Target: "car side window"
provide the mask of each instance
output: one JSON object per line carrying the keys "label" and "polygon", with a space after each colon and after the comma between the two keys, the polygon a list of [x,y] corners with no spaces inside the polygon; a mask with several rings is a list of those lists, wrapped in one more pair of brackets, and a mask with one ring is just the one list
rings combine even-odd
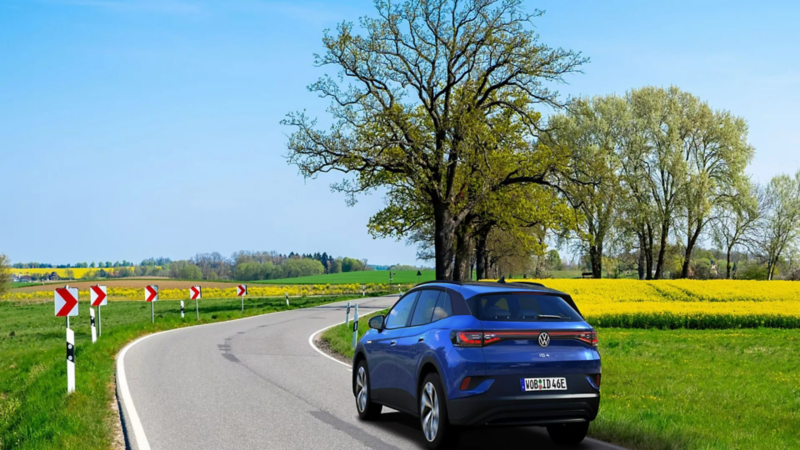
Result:
{"label": "car side window", "polygon": [[441,292],[436,290],[422,290],[412,318],[411,326],[423,325],[431,322],[433,311],[437,303],[437,300]]}
{"label": "car side window", "polygon": [[447,292],[442,292],[438,299],[436,306],[433,312],[432,322],[433,322],[452,316],[452,305],[450,297]]}
{"label": "car side window", "polygon": [[402,298],[392,309],[388,315],[385,327],[387,329],[393,329],[405,327],[416,299],[419,295],[419,290]]}

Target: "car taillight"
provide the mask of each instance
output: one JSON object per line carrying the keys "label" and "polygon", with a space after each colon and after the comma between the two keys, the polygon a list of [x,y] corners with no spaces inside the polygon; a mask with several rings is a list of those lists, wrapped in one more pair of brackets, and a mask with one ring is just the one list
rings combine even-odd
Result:
{"label": "car taillight", "polygon": [[454,345],[462,347],[479,347],[483,346],[483,332],[467,331],[459,331],[454,333],[452,340]]}
{"label": "car taillight", "polygon": [[[454,346],[461,347],[484,347],[505,340],[536,340],[543,331],[517,330],[512,331],[455,331],[451,333],[451,339]],[[596,331],[547,331],[551,339],[576,339],[592,346],[597,346],[598,341]]]}
{"label": "car taillight", "polygon": [[581,333],[577,336],[578,340],[579,340],[593,346],[597,346],[598,342],[597,335],[596,331],[587,332]]}
{"label": "car taillight", "polygon": [[599,373],[595,375],[595,385],[598,387],[596,388],[600,388],[601,382],[601,373],[600,375]]}

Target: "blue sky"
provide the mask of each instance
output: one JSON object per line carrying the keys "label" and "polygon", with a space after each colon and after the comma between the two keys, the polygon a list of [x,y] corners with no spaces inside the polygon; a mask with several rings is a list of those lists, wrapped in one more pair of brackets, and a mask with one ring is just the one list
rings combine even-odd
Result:
{"label": "blue sky", "polygon": [[[0,251],[15,261],[71,262],[127,259],[137,261],[154,255],[185,259],[199,252],[218,251],[225,255],[241,249],[328,253],[366,258],[372,263],[415,263],[415,249],[393,240],[373,240],[366,232],[367,219],[384,205],[380,193],[361,198],[355,207],[346,207],[343,195],[329,191],[336,174],[306,181],[284,160],[287,129],[278,123],[288,111],[304,109],[324,120],[326,103],[304,89],[324,72],[313,66],[313,52],[320,52],[322,30],[372,12],[372,1],[323,2],[248,0],[204,1],[170,0],[2,0],[0,8],[0,182],[6,203],[0,224]],[[800,58],[797,2],[677,1],[550,1],[527,3],[548,12],[535,23],[544,43],[582,51],[592,62],[558,89],[566,96],[618,93],[645,85],[668,86],[672,83],[748,120],[751,142],[758,151],[749,171],[758,182],[800,169]]]}

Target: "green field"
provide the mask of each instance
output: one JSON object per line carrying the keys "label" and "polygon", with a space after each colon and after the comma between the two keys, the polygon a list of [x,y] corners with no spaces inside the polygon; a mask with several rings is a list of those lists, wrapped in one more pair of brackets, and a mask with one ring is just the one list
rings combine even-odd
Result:
{"label": "green field", "polygon": [[[797,330],[761,329],[735,330],[643,330],[599,328],[599,347],[603,360],[602,396],[600,413],[590,429],[590,436],[634,449],[656,450],[689,449],[779,449],[800,448],[800,334]],[[352,359],[352,331],[341,325],[326,331],[323,337],[332,348]],[[360,323],[359,332],[368,328]]]}
{"label": "green field", "polygon": [[[280,284],[389,284],[389,271],[373,271],[362,271],[331,274],[326,274],[311,276],[258,281],[253,283]],[[392,282],[394,284],[414,284],[424,281],[430,281],[435,279],[435,271],[431,270],[421,271],[422,275],[417,277],[417,271],[395,271]]]}
{"label": "green field", "polygon": [[[54,317],[53,303],[22,303],[0,302],[0,449],[22,448],[27,449],[55,448],[106,449],[112,446],[113,428],[118,418],[111,408],[114,396],[115,355],[124,345],[140,336],[157,331],[197,324],[192,302],[186,301],[187,312],[185,320],[180,318],[180,305],[178,301],[160,301],[155,304],[156,323],[150,323],[150,305],[142,301],[131,302],[117,301],[102,309],[103,333],[96,344],[91,344],[88,310],[85,301],[80,306],[80,316],[71,318],[71,328],[75,331],[76,349],[76,393],[66,394],[65,319]],[[204,299],[200,301],[200,324],[289,309],[282,298],[247,299],[245,313],[241,313],[239,299]],[[308,307],[361,296],[304,297],[291,299],[291,308]]]}

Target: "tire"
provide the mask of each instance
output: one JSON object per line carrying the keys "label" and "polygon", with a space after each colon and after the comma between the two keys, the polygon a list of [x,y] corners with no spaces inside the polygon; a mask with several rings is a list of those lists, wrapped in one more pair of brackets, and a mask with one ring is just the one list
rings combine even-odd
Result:
{"label": "tire", "polygon": [[429,449],[433,450],[451,448],[457,439],[457,429],[449,424],[449,419],[446,402],[445,393],[438,374],[432,373],[425,376],[421,385],[419,398],[420,414],[420,420],[423,436]]}
{"label": "tire", "polygon": [[356,369],[355,386],[355,393],[354,393],[358,415],[361,420],[370,421],[375,420],[381,415],[382,405],[372,402],[371,393],[369,372],[366,360],[362,359],[359,363]]}
{"label": "tire", "polygon": [[583,441],[587,434],[589,428],[590,422],[585,422],[549,425],[547,427],[548,434],[554,442],[559,445],[576,445]]}

